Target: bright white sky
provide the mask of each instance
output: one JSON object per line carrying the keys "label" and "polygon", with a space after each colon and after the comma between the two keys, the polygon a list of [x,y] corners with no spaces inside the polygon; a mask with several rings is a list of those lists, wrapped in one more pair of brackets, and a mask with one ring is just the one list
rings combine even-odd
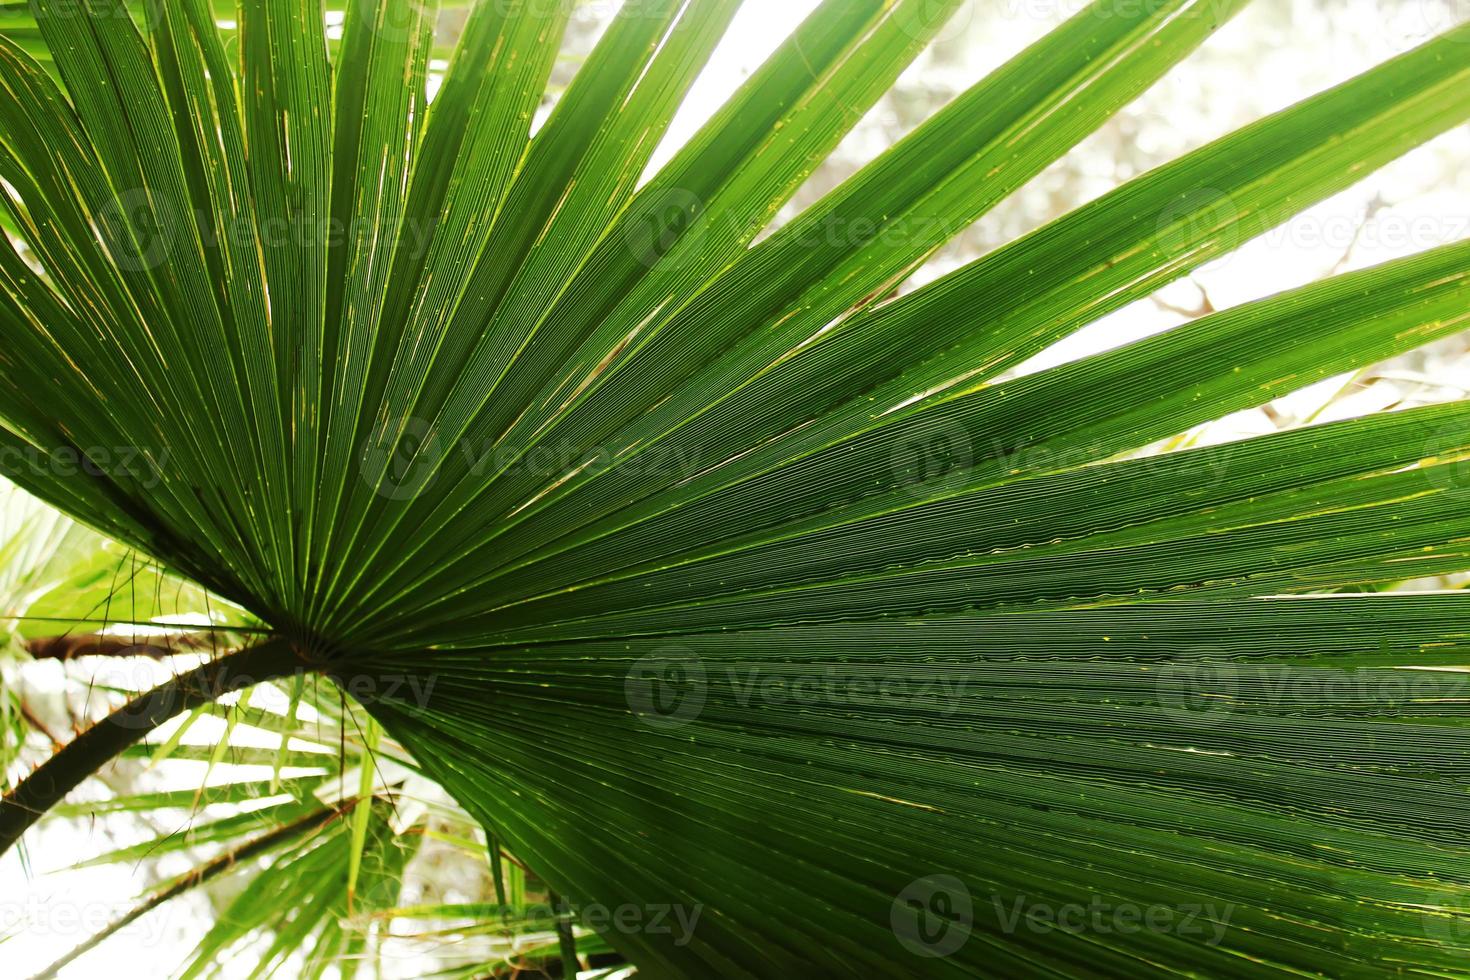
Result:
{"label": "bright white sky", "polygon": [[[1212,39],[1206,52],[1181,68],[1133,110],[1142,123],[1136,139],[1154,149],[1179,153],[1367,67],[1448,25],[1431,0],[1344,0],[1334,8],[1331,32],[1307,0],[1264,0],[1254,9]],[[1470,133],[1464,127],[1369,180],[1196,276],[1220,308],[1319,278],[1341,258],[1367,200],[1388,187],[1390,205],[1364,232],[1348,267],[1367,265],[1470,235],[1470,178],[1459,164],[1470,155]],[[0,946],[5,976],[24,976],[42,967],[131,903],[143,886],[130,865],[59,874],[57,869],[109,846],[98,833],[54,824],[31,837],[34,877],[25,876],[14,854],[0,862],[0,935],[20,927],[24,933]],[[657,159],[667,159],[813,8],[818,0],[748,0],[677,119]],[[162,975],[185,957],[209,921],[202,897],[197,895],[156,912],[80,961],[65,977],[153,978]],[[975,0],[954,31],[969,38],[963,71],[971,82],[1077,7],[1077,0]],[[1182,319],[1147,302],[1118,313],[1032,362],[1032,370],[1108,347],[1176,325]],[[1098,140],[1089,140],[1064,163],[1078,204],[1126,179]],[[1262,430],[1262,418],[1246,413],[1210,435],[1210,439]],[[1306,413],[1343,383],[1339,378],[1295,397]],[[868,128],[848,139],[844,150],[872,155],[879,130]],[[1196,303],[1199,291],[1183,282],[1165,293],[1180,306]],[[1035,190],[1027,189],[1018,205],[1044,211]],[[414,976],[419,965],[404,962],[394,975]],[[1356,412],[1377,407],[1359,402],[1333,411]],[[1449,380],[1470,386],[1461,364]],[[919,278],[930,278],[956,263],[951,259]],[[1289,13],[1294,29],[1278,29],[1281,14]],[[925,80],[923,62],[907,78]],[[244,976],[248,963],[227,972]]]}

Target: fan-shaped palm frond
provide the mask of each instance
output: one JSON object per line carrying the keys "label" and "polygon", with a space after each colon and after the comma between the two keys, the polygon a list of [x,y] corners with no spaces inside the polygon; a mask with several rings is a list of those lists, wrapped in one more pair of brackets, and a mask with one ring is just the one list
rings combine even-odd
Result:
{"label": "fan-shaped palm frond", "polygon": [[[546,119],[537,116],[569,4],[478,3],[432,101],[433,5],[353,0],[329,50],[320,0],[241,0],[228,48],[205,0],[147,3],[141,32],[118,0],[37,3],[0,48],[0,190],[22,252],[0,248],[0,468],[30,490],[247,609],[279,634],[250,661],[256,676],[305,666],[331,675],[506,845],[577,906],[614,911],[602,934],[652,976],[1353,973],[1364,961],[1438,974],[1462,964],[1470,847],[1458,825],[1465,790],[1464,673],[1418,669],[1463,663],[1470,609],[1461,596],[1305,595],[1464,569],[1463,472],[1470,408],[1459,402],[1150,458],[1123,458],[1164,436],[1459,330],[1470,316],[1470,246],[1458,244],[1208,316],[1162,336],[1029,376],[1011,376],[1028,358],[1470,118],[1470,28],[1462,28],[1190,154],[919,290],[889,298],[927,257],[1091,132],[1198,46],[1243,0],[1097,2],[991,74],[810,209],[762,237],[783,204],[957,8],[960,0],[826,0],[666,165],[645,176],[655,149],[738,0],[629,1]],[[700,913],[692,940],[667,927],[675,912]],[[1062,913],[1104,909],[1073,929]]]}

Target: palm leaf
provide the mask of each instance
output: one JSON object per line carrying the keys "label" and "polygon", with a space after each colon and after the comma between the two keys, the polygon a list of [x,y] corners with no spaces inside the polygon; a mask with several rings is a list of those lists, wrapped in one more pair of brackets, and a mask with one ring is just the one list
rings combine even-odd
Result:
{"label": "palm leaf", "polygon": [[[637,912],[602,935],[651,975],[1350,974],[1364,962],[1438,975],[1459,965],[1470,850],[1460,832],[1465,684],[1464,664],[1470,611],[1460,595],[1319,594],[1463,570],[1464,404],[1418,409],[1153,457],[1139,450],[1209,420],[1444,336],[1465,325],[1470,250],[1460,244],[1225,311],[1162,336],[1026,377],[1012,376],[1028,358],[1470,118],[1470,28],[1462,28],[1186,156],[915,292],[887,299],[923,261],[1161,77],[1243,4],[1188,0],[1087,8],[952,103],[813,207],[762,237],[783,205],[959,5],[921,0],[827,0],[665,167],[645,174],[661,136],[736,7],[730,0],[631,3],[537,128],[566,6],[479,4],[431,102],[432,8],[348,3],[341,44],[327,43],[320,0],[243,0],[233,63],[205,0],[149,5],[146,36],[117,0],[0,21],[0,189],[17,249],[0,248],[0,466],[19,484],[256,616],[363,703],[416,761],[573,906]],[[313,936],[308,972],[360,950],[308,877],[356,878],[371,835],[361,826],[252,884],[249,915],[208,938],[195,971],[285,901],[303,903],[261,956],[266,971]],[[109,446],[141,464],[64,473],[25,462],[62,448],[93,458]],[[1047,928],[1076,906],[1111,910],[1103,928]],[[673,913],[697,920],[691,941],[656,926]],[[1119,909],[1150,928],[1117,929]]]}

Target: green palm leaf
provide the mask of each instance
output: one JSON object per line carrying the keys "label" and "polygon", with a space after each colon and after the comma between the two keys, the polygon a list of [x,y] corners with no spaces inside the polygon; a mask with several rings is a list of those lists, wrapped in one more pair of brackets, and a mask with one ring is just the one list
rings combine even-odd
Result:
{"label": "green palm leaf", "polygon": [[[949,105],[823,200],[763,238],[780,208],[957,8],[958,0],[827,0],[671,160],[649,175],[654,149],[738,5],[732,0],[630,2],[544,120],[537,119],[568,5],[479,3],[431,101],[434,5],[348,2],[341,43],[327,43],[320,0],[241,0],[229,48],[207,3],[37,3],[0,12],[0,185],[10,233],[30,250],[0,249],[0,468],[22,486],[245,609],[280,634],[299,665],[329,674],[505,845],[578,909],[626,910],[601,933],[650,975],[1353,974],[1363,962],[1439,975],[1462,966],[1470,849],[1456,825],[1465,790],[1465,676],[1464,663],[1470,610],[1461,596],[1310,595],[1463,570],[1466,406],[1454,403],[1155,457],[1137,454],[1158,439],[1460,330],[1470,294],[1470,248],[1458,244],[1215,314],[1162,336],[1023,378],[1006,376],[1033,354],[1284,220],[1470,116],[1470,26],[1172,162],[920,290],[888,300],[912,270],[1184,59],[1244,1],[1180,0],[1089,7]],[[307,875],[358,877],[371,836],[365,821],[252,885],[258,900],[304,902],[263,958],[267,970],[312,935],[311,971],[356,949]],[[73,473],[35,463],[64,449],[95,462]]]}

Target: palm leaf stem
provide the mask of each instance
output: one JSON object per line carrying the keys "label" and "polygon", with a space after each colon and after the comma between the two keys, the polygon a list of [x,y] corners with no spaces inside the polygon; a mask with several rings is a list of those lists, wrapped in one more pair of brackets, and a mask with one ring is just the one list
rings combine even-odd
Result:
{"label": "palm leaf stem", "polygon": [[284,640],[271,640],[205,663],[142,694],[83,732],[0,798],[0,854],[4,854],[29,827],[76,786],[164,722],[184,712],[251,685],[291,674],[306,667],[292,644]]}

